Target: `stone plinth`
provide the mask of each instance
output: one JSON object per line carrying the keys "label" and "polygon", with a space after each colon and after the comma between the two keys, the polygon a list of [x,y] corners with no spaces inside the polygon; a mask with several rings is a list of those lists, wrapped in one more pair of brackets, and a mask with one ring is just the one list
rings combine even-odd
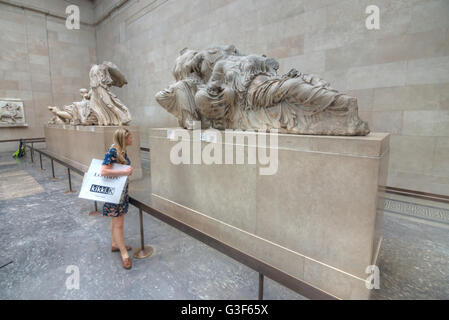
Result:
{"label": "stone plinth", "polygon": [[[83,126],[61,125],[46,125],[44,128],[47,150],[60,159],[85,172],[87,171],[92,159],[103,159],[106,152],[113,142],[113,134],[118,127],[114,126]],[[130,130],[133,136],[133,145],[127,148],[127,153],[133,168],[133,174],[129,180],[141,179],[142,175],[140,148],[140,138],[138,128],[133,126],[125,127]]]}
{"label": "stone plinth", "polygon": [[[193,130],[161,128],[150,130],[149,140],[151,151],[152,205],[165,213],[285,272],[341,299],[367,299],[370,293],[365,284],[367,266],[375,264],[380,246],[383,215],[382,186],[386,184],[389,149],[389,133],[371,133],[366,137],[315,136],[278,134],[278,168],[274,175],[260,175],[259,168],[267,166],[259,164],[248,164],[248,153],[256,149],[255,144],[247,141],[237,143],[245,149],[245,164],[174,164],[169,160],[172,147],[179,144],[173,137],[183,134],[185,143],[192,145]],[[212,142],[202,142],[202,148],[216,144],[222,151],[225,160],[226,148],[235,148],[233,157],[235,162],[236,142],[228,142],[203,133],[202,138]],[[247,133],[239,131],[236,135],[254,135],[259,139],[273,134]],[[191,163],[194,155],[191,148]]]}

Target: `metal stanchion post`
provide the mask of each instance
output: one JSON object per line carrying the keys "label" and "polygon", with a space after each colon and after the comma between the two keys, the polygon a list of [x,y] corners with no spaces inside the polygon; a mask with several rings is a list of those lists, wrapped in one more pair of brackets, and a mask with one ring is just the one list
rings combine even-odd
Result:
{"label": "metal stanchion post", "polygon": [[41,170],[45,170],[43,169],[42,160],[42,155],[43,154],[39,153],[40,165]]}
{"label": "metal stanchion post", "polygon": [[57,178],[55,177],[54,168],[54,162],[52,158],[51,161],[52,174],[52,178],[49,179],[51,180],[56,180]]}
{"label": "metal stanchion post", "polygon": [[94,211],[89,212],[89,216],[94,216],[99,214],[97,206],[97,201],[94,201],[94,205],[95,209]]}
{"label": "metal stanchion post", "polygon": [[148,257],[152,255],[154,251],[152,247],[150,246],[145,246],[144,243],[144,237],[143,222],[143,218],[142,209],[140,208],[139,207],[140,224],[141,244],[141,248],[136,249],[133,254],[134,258],[141,259]]}
{"label": "metal stanchion post", "polygon": [[34,163],[34,148],[32,143],[30,153],[31,158],[31,162]]}
{"label": "metal stanchion post", "polygon": [[67,194],[77,192],[73,190],[72,189],[71,177],[70,168],[67,168],[68,172],[69,188],[69,189],[70,190],[63,192]]}
{"label": "metal stanchion post", "polygon": [[263,300],[263,289],[264,279],[264,275],[261,273],[259,273],[259,298],[257,299],[262,300]]}

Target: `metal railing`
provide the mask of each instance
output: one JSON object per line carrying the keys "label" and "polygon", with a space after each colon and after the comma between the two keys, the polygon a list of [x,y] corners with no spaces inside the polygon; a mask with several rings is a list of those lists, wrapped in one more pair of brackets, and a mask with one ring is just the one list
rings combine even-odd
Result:
{"label": "metal railing", "polygon": [[[309,299],[334,300],[338,298],[315,287],[290,275],[277,268],[241,251],[182,222],[130,196],[130,204],[139,209],[141,246],[141,250],[145,251],[142,213],[145,212],[209,246],[217,250],[259,273],[258,286],[258,296],[259,300],[263,300],[264,284],[264,278],[265,276]],[[74,192],[71,181],[71,171],[84,176],[84,172],[63,161],[43,150],[35,148],[33,144],[36,142],[44,142],[35,140],[24,142],[25,147],[29,148],[31,160],[34,164],[34,152],[39,153],[39,158],[41,170],[43,170],[42,155],[50,159],[52,171],[52,179],[56,179],[54,169],[54,161],[67,168],[69,190],[65,193],[70,193]],[[98,204],[95,200],[94,204],[96,213]],[[149,151],[149,148],[141,148],[142,151]]]}
{"label": "metal railing", "polygon": [[45,142],[45,137],[40,137],[42,138],[32,138],[14,139],[0,140],[0,143],[11,142],[19,142],[21,139],[24,143],[27,142]]}

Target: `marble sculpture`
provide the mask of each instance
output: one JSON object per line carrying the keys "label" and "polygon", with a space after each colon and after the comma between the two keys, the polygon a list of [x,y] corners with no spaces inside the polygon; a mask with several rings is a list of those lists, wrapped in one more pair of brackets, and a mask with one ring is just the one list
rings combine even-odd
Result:
{"label": "marble sculpture", "polygon": [[277,129],[282,133],[325,135],[366,135],[370,132],[367,123],[358,118],[358,107],[356,98],[340,92],[332,88],[329,83],[312,74],[305,74],[293,69],[283,75],[276,74],[280,64],[274,59],[261,55],[244,55],[232,45],[201,50],[183,49],[176,60],[173,72],[176,82],[155,95],[158,103],[177,118],[180,126],[193,130],[193,121],[200,121],[203,128],[255,130],[264,130]]}
{"label": "marble sculpture", "polygon": [[7,126],[12,126],[17,125],[24,124],[24,117],[23,106],[22,102],[0,101],[0,125]]}
{"label": "marble sculpture", "polygon": [[90,83],[90,90],[82,88],[80,92],[82,100],[63,107],[62,109],[50,106],[48,108],[54,115],[48,123],[52,124],[92,125],[113,126],[127,125],[131,122],[131,116],[129,110],[111,90],[111,86],[121,87],[128,82],[117,66],[110,62],[106,61],[101,64],[92,66],[89,73]]}

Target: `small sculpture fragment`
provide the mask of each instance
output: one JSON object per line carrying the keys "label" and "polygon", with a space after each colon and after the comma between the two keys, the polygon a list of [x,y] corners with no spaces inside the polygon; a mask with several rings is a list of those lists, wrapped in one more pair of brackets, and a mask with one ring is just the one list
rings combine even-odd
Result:
{"label": "small sculpture fragment", "polygon": [[67,111],[60,110],[57,106],[51,107],[53,106],[48,106],[48,108],[54,115],[48,122],[48,124],[69,124],[71,119],[73,118],[71,113]]}
{"label": "small sculpture fragment", "polygon": [[84,125],[94,125],[98,123],[96,116],[93,111],[90,107],[90,93],[87,89],[83,88],[79,90],[83,100],[78,102],[74,102],[70,105],[64,106],[61,111],[57,106],[53,107],[49,106],[48,109],[55,115],[50,119],[49,124],[61,124]]}

